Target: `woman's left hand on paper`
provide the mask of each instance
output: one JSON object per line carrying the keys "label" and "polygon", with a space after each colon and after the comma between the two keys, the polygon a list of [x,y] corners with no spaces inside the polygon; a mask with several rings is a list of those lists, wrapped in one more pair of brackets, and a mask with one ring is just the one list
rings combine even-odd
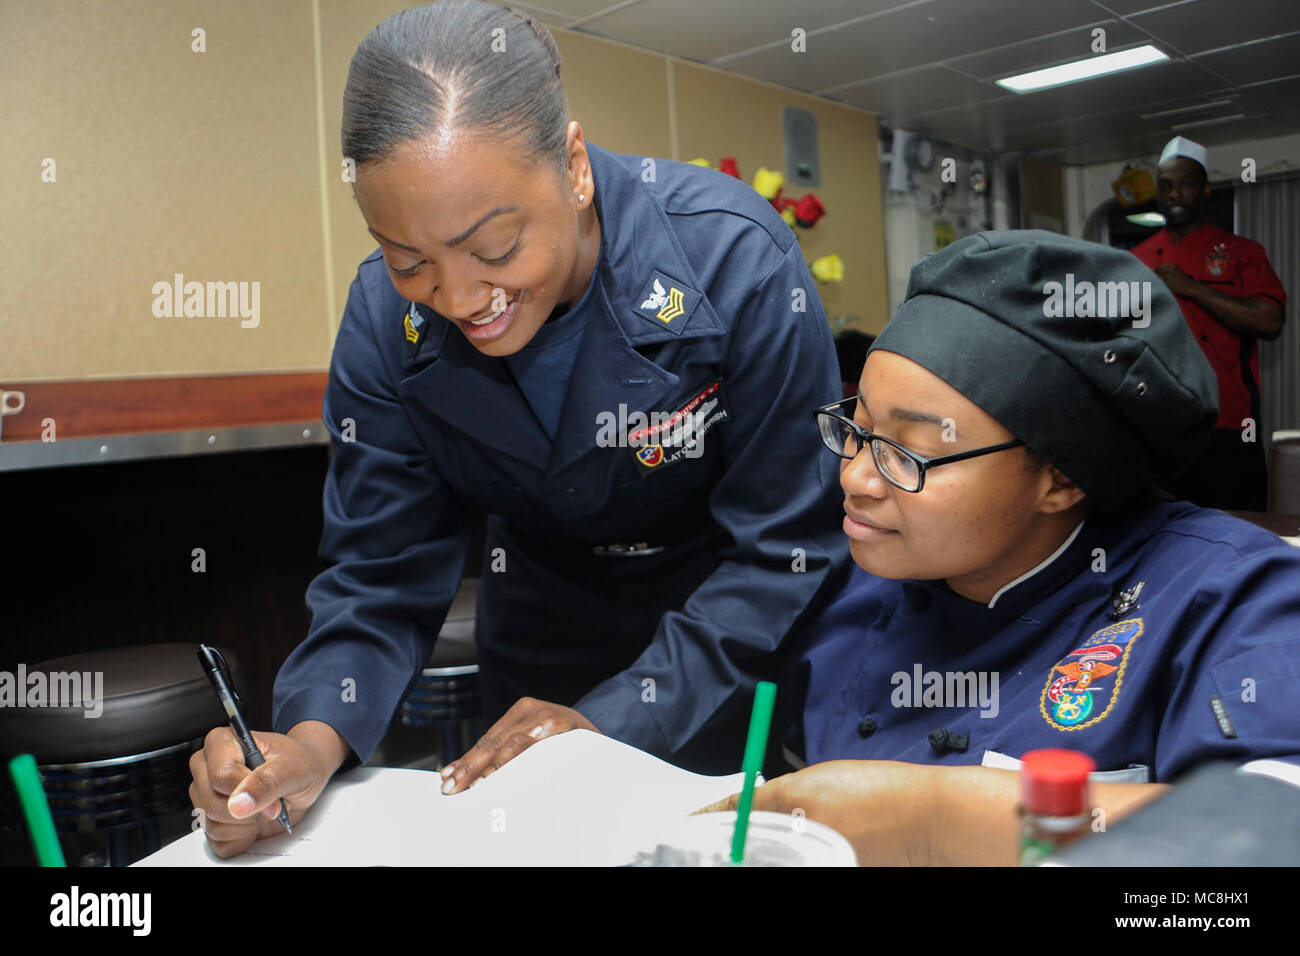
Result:
{"label": "woman's left hand on paper", "polygon": [[454,794],[467,789],[480,778],[487,776],[540,740],[569,730],[583,729],[599,733],[599,729],[576,710],[550,702],[525,697],[518,700],[465,755],[444,767],[440,772],[444,780],[442,788],[443,794]]}

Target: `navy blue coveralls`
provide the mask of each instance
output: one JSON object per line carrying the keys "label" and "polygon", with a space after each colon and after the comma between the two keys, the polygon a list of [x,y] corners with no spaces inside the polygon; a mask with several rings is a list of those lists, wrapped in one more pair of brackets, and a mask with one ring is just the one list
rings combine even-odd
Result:
{"label": "navy blue coveralls", "polygon": [[1056,554],[997,593],[987,606],[962,597],[941,581],[885,580],[853,567],[848,584],[800,639],[795,661],[808,687],[803,715],[804,754],[810,763],[834,759],[887,759],[919,763],[1008,765],[1029,750],[1061,747],[1085,752],[1095,760],[1102,780],[1165,783],[1204,760],[1300,759],[1300,550],[1253,524],[1181,501],[1149,504],[1120,519],[1087,518]]}
{"label": "navy blue coveralls", "polygon": [[[273,726],[279,733],[308,718],[328,722],[364,762],[378,745],[400,700],[425,662],[461,579],[468,543],[464,503],[490,515],[476,622],[486,715],[491,722],[523,694],[575,707],[605,733],[695,770],[736,770],[755,680],[772,674],[774,656],[835,568],[847,566],[836,462],[822,452],[812,410],[841,395],[829,326],[795,236],[768,202],[742,181],[692,165],[656,159],[654,181],[644,181],[644,158],[614,154],[588,144],[602,235],[596,274],[579,305],[586,322],[553,442],[502,360],[483,355],[432,308],[400,299],[378,250],[360,264],[337,335],[322,414],[335,446],[325,488],[321,556],[332,563],[307,589],[312,627],[276,677]],[[622,442],[641,423],[634,411],[693,414],[699,444],[689,449],[671,426]],[[645,543],[643,554],[611,553],[608,548]]]}

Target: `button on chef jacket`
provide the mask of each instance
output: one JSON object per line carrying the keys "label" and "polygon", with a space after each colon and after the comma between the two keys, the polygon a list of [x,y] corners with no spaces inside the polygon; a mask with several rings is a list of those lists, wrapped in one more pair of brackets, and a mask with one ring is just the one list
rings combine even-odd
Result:
{"label": "button on chef jacket", "polygon": [[1203,760],[1273,758],[1300,763],[1300,711],[1295,704],[1300,672],[1300,550],[1267,531],[1215,510],[1167,501],[1112,522],[1089,516],[1055,555],[996,594],[987,606],[957,595],[943,581],[885,580],[854,567],[846,587],[802,638],[797,660],[807,684],[802,730],[808,762],[847,758],[1003,766],[1033,749],[1061,747],[1085,752],[1095,760],[1102,779],[1164,783]]}
{"label": "button on chef jacket", "polygon": [[[691,165],[657,160],[654,181],[643,181],[644,161],[588,145],[602,234],[599,264],[578,310],[584,326],[552,440],[505,362],[479,353],[452,324],[425,305],[400,299],[377,250],[359,265],[336,339],[322,415],[335,447],[325,486],[321,556],[332,564],[307,589],[312,626],[276,677],[273,726],[279,733],[308,718],[328,722],[352,747],[348,765],[371,756],[408,686],[425,663],[462,575],[468,549],[465,502],[490,515],[475,625],[486,717],[492,720],[523,694],[576,707],[603,732],[695,770],[732,771],[742,748],[755,680],[772,676],[786,637],[804,619],[831,572],[848,564],[836,460],[822,450],[812,410],[841,394],[830,329],[794,233],[753,189],[732,177]],[[594,548],[643,543],[652,547],[646,555],[595,553]],[[637,413],[662,413],[649,434]]]}

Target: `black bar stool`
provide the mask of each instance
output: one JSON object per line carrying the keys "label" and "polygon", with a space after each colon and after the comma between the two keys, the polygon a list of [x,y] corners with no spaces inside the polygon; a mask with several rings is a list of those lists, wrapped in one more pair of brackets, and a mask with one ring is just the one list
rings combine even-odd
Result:
{"label": "black bar stool", "polygon": [[[34,755],[67,862],[71,866],[123,866],[135,862],[191,829],[189,758],[211,729],[229,723],[195,657],[196,644],[172,643],[99,650],[24,666],[27,674],[43,673],[52,692],[57,682],[65,691],[56,702],[48,696],[44,705],[0,708],[0,753]],[[8,774],[0,788],[0,846],[5,857],[30,858],[30,843]],[[237,687],[244,684],[237,660],[224,648]],[[96,674],[102,675],[98,701],[90,706]]]}
{"label": "black bar stool", "polygon": [[435,769],[463,754],[475,744],[484,731],[474,630],[478,579],[468,578],[463,580],[440,631],[431,657],[399,706],[396,718],[384,743],[382,759],[390,764]]}

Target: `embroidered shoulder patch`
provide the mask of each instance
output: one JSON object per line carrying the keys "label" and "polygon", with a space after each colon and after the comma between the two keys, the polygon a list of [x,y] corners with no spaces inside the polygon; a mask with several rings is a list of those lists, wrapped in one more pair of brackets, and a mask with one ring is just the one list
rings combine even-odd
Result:
{"label": "embroidered shoulder patch", "polygon": [[1040,698],[1040,712],[1049,725],[1061,731],[1081,730],[1094,725],[1108,716],[1117,701],[1133,647],[1143,632],[1143,618],[1132,618],[1097,630],[1081,645],[1053,666]]}
{"label": "embroidered shoulder patch", "polygon": [[699,293],[655,270],[636,300],[634,311],[641,317],[680,335],[702,297]]}
{"label": "embroidered shoulder patch", "polygon": [[403,319],[404,330],[406,341],[413,344],[417,343],[425,321],[412,303]]}

